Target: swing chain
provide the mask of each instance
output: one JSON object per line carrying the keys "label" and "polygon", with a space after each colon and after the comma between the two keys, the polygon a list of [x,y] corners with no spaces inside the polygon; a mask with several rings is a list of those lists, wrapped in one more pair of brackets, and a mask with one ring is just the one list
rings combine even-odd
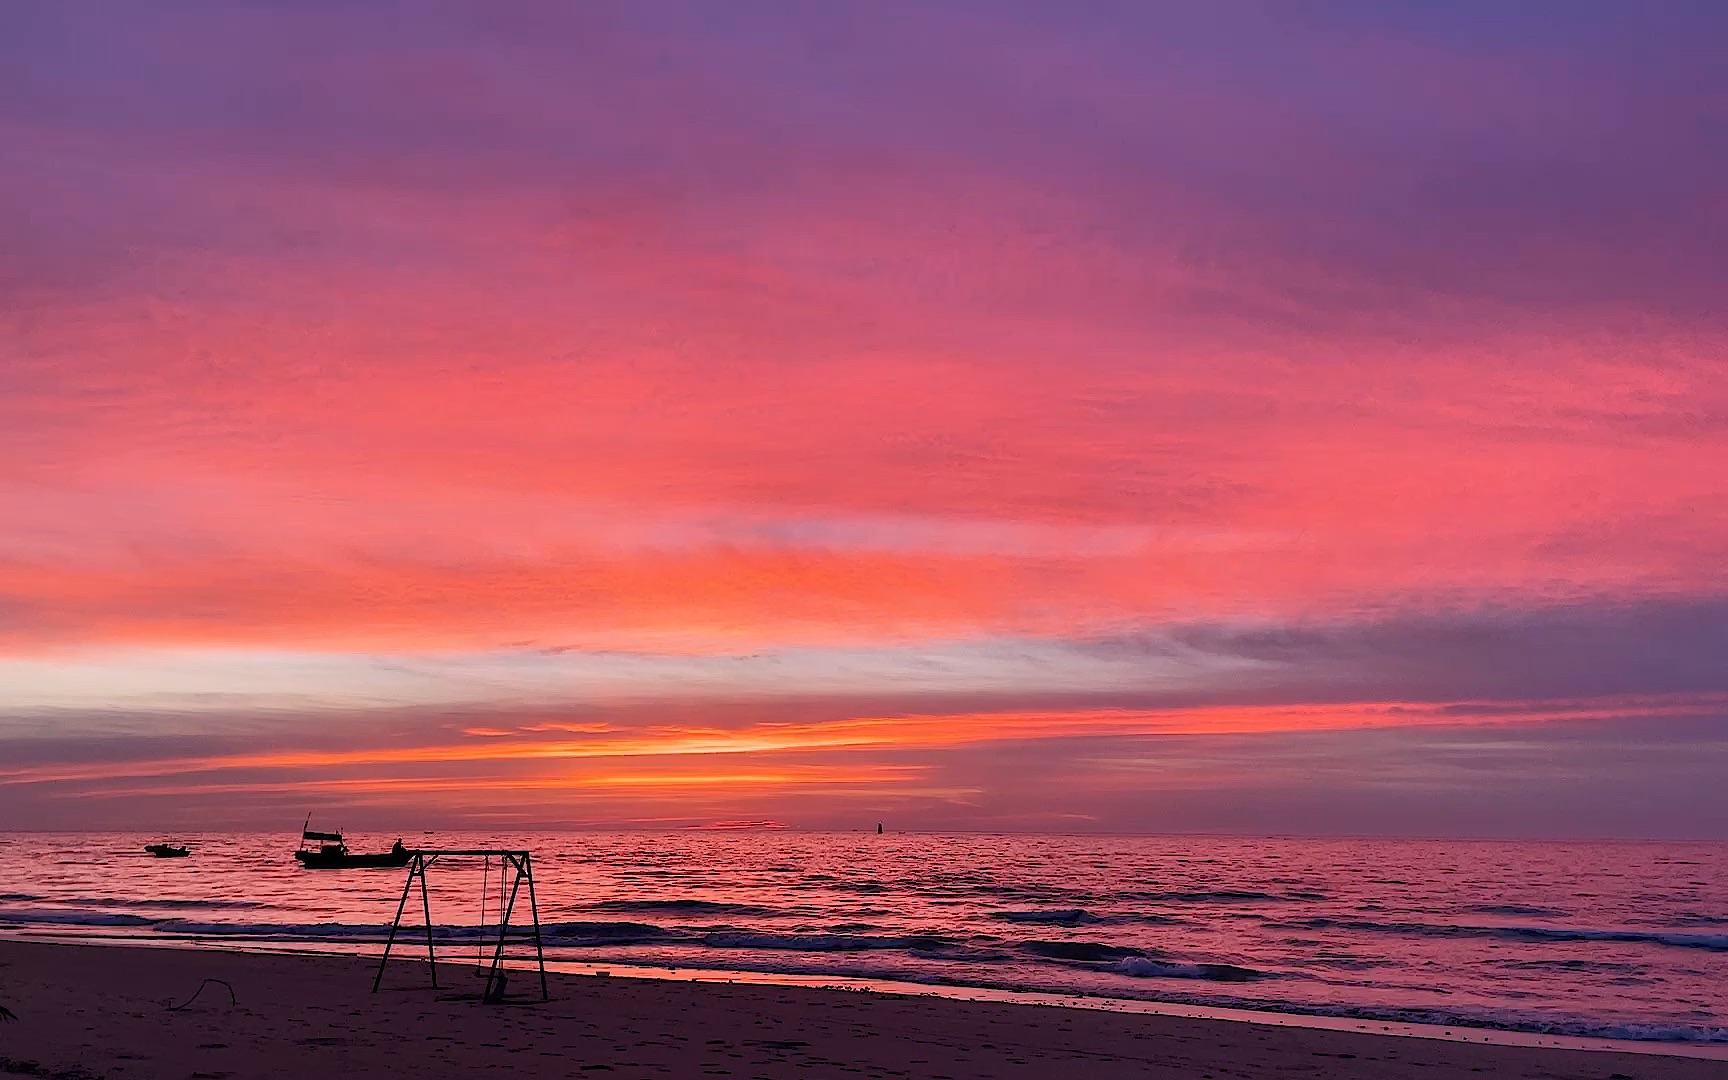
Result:
{"label": "swing chain", "polygon": [[483,880],[481,892],[481,908],[476,930],[477,947],[476,962],[476,973],[486,970],[484,963],[487,924],[486,916],[491,855],[484,857],[483,870]]}

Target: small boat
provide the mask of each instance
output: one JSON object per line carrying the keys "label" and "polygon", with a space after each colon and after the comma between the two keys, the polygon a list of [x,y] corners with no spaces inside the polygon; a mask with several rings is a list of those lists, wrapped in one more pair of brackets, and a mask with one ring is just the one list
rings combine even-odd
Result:
{"label": "small boat", "polygon": [[145,846],[144,851],[158,858],[170,858],[185,857],[189,855],[189,847],[183,845],[177,846],[166,843],[158,843]]}
{"label": "small boat", "polygon": [[295,858],[307,869],[373,868],[393,868],[405,866],[411,858],[411,852],[405,850],[380,853],[358,854],[349,852],[343,845],[321,847],[318,851],[295,851]]}
{"label": "small boat", "polygon": [[[303,831],[301,847],[294,854],[295,859],[306,869],[382,868],[401,867],[407,864],[413,853],[398,839],[388,853],[355,854],[349,851],[341,832],[324,832],[309,830],[309,816]],[[309,843],[318,845],[310,848]]]}

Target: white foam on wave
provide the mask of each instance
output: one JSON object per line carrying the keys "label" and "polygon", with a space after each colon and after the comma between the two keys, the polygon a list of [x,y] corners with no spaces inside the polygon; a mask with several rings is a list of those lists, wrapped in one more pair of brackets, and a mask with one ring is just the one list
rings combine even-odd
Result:
{"label": "white foam on wave", "polygon": [[1106,970],[1137,978],[1165,978],[1202,980],[1220,982],[1245,982],[1267,977],[1265,973],[1233,965],[1164,961],[1142,956],[1129,956],[1110,965]]}

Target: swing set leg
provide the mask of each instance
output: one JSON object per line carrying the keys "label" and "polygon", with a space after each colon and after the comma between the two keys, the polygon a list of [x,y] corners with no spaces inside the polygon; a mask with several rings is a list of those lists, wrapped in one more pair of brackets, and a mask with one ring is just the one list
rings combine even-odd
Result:
{"label": "swing set leg", "polygon": [[[483,1002],[492,1003],[502,998],[506,977],[503,965],[503,956],[505,941],[504,932],[514,907],[523,876],[521,868],[516,866],[517,873],[515,881],[510,891],[508,903],[503,906],[500,924],[500,933],[482,997]],[[496,986],[497,996],[493,995]]]}
{"label": "swing set leg", "polygon": [[382,955],[372,991],[374,993],[378,992],[382,978],[411,890],[416,870],[421,859],[416,855],[407,878],[395,918]]}

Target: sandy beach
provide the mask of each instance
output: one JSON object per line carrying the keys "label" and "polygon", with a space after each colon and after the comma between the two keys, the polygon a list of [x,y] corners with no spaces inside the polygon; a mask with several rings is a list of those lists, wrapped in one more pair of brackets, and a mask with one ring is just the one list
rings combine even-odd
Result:
{"label": "sandy beach", "polygon": [[[270,955],[199,950],[0,941],[0,998],[20,1019],[0,1026],[0,1072],[69,1078],[277,1078],[330,1076],[458,1077],[495,1072],[524,1077],[606,1076],[627,1077],[926,1077],[945,1080],[1087,1076],[1088,1080],[1153,1076],[1211,1078],[1306,1074],[1329,1077],[1497,1077],[1685,1080],[1728,1077],[1726,1062],[1675,1057],[1486,1045],[1217,1021],[792,987],[553,975],[551,1001],[485,1006],[475,1000],[480,982],[464,964],[440,965],[443,991],[428,987],[423,965],[393,964],[383,993],[370,994],[374,964],[362,958]],[[224,979],[235,994],[211,983],[191,1005],[176,1011],[207,979]]]}

